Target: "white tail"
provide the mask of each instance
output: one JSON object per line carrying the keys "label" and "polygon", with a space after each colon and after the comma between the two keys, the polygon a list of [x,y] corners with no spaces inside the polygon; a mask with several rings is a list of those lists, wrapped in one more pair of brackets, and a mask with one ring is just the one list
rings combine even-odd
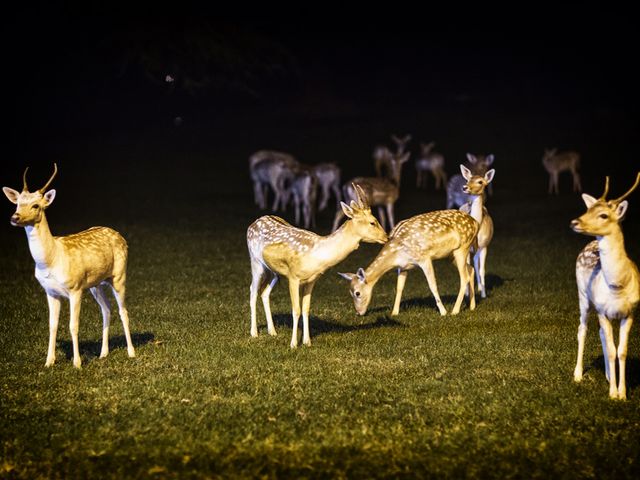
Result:
{"label": "white tail", "polygon": [[416,160],[415,165],[417,174],[416,185],[419,188],[426,188],[427,184],[427,173],[429,172],[435,177],[435,189],[439,190],[442,188],[446,188],[447,180],[447,176],[444,167],[444,158],[442,154],[432,151],[435,144],[433,141],[428,144],[421,144],[421,156]]}
{"label": "white tail", "polygon": [[454,315],[459,313],[466,288],[470,288],[470,310],[475,309],[475,301],[473,279],[473,268],[468,264],[469,252],[478,232],[478,223],[470,216],[457,210],[441,210],[418,215],[399,223],[391,233],[390,238],[370,265],[364,271],[361,267],[356,273],[339,274],[350,281],[350,291],[357,313],[361,315],[365,314],[371,299],[373,288],[382,275],[392,269],[398,269],[397,289],[392,314],[397,316],[408,271],[415,267],[422,268],[441,315],[447,313],[439,295],[432,260],[453,256],[460,278],[460,286],[456,302],[452,311]]}
{"label": "white tail", "polygon": [[[576,232],[597,237],[579,253],[576,264],[576,275],[580,312],[580,325],[578,331],[578,353],[574,376],[576,382],[581,381],[583,373],[583,357],[589,307],[593,305],[598,315],[600,327],[600,335],[605,365],[606,376],[609,381],[609,397],[615,399],[626,399],[625,367],[629,332],[633,321],[633,313],[640,299],[640,274],[636,265],[626,254],[623,235],[620,225],[629,204],[625,199],[640,184],[640,171],[633,186],[622,196],[614,200],[606,200],[609,184],[607,176],[604,194],[598,199],[586,194],[581,195],[587,208],[586,213],[571,222],[571,228]],[[620,320],[619,343],[616,353],[611,320]],[[615,361],[618,357],[620,381],[617,385]]]}
{"label": "white tail", "polygon": [[[462,175],[456,174],[451,177],[447,185],[447,198],[446,209],[457,208],[471,201],[470,196],[464,192],[463,188],[466,184],[466,181]],[[467,161],[465,165],[471,172],[474,175],[484,176],[488,169],[494,162],[494,155],[492,154],[486,156],[467,153]],[[491,185],[490,184],[486,193],[492,194]]]}
{"label": "white tail", "polygon": [[580,155],[576,152],[572,151],[562,152],[558,152],[556,148],[549,150],[545,150],[542,161],[544,167],[549,175],[549,181],[548,194],[559,193],[559,174],[564,171],[570,171],[573,179],[573,192],[582,192],[580,177],[578,171],[580,164]]}
{"label": "white tail", "polygon": [[[252,280],[250,288],[251,336],[257,336],[256,304],[258,293],[262,298],[269,334],[276,335],[271,314],[269,299],[270,293],[280,274],[288,278],[293,320],[291,347],[295,348],[298,343],[297,332],[299,316],[302,311],[303,323],[303,343],[310,346],[309,317],[311,294],[316,281],[327,269],[339,262],[359,246],[360,241],[375,243],[384,243],[387,239],[387,235],[371,213],[365,197],[361,190],[355,185],[359,201],[353,201],[348,205],[341,203],[342,207],[349,220],[337,231],[328,236],[323,237],[311,232],[293,227],[279,217],[271,216],[263,216],[251,224],[247,231],[247,243],[251,262]],[[302,295],[302,309],[300,305],[300,295]]]}
{"label": "white tail", "polygon": [[474,268],[479,291],[482,298],[486,298],[485,274],[486,260],[489,245],[493,236],[493,222],[487,210],[484,206],[484,191],[494,178],[495,170],[491,169],[483,175],[473,175],[470,170],[463,165],[460,165],[461,172],[467,182],[463,189],[465,193],[471,197],[472,201],[460,207],[460,210],[471,215],[479,223],[479,228],[477,238],[477,246],[473,246],[474,252]]}
{"label": "white tail", "polygon": [[110,319],[110,306],[103,286],[110,285],[116,298],[127,344],[128,356],[134,357],[135,353],[130,334],[128,313],[125,304],[125,291],[127,256],[127,243],[119,233],[107,227],[94,227],[76,234],[59,237],[52,236],[44,213],[55,198],[56,190],[46,190],[58,171],[54,163],[54,173],[44,187],[33,193],[29,192],[26,179],[27,169],[23,176],[23,191],[19,192],[7,187],[2,189],[11,202],[18,206],[11,218],[11,225],[25,228],[31,253],[36,265],[35,276],[47,294],[49,310],[49,342],[46,366],[52,366],[55,361],[56,337],[62,296],[68,298],[70,305],[70,330],[73,346],[73,366],[81,368],[78,340],[79,319],[82,292],[88,288],[101,308],[103,319],[103,334],[100,358],[106,357],[109,351],[108,334]]}

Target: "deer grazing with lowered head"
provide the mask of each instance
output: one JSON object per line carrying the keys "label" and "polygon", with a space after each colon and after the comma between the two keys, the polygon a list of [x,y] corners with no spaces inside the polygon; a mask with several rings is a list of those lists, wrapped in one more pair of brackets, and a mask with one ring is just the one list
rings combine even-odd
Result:
{"label": "deer grazing with lowered head", "polygon": [[551,194],[554,192],[559,195],[559,174],[564,171],[570,171],[573,179],[573,192],[582,192],[580,177],[578,170],[580,163],[580,155],[574,151],[558,152],[556,148],[550,150],[546,149],[543,156],[542,163],[549,176],[549,182],[548,193]]}
{"label": "deer grazing with lowered head", "polygon": [[351,201],[350,205],[340,203],[348,219],[338,230],[327,236],[320,236],[309,231],[295,228],[277,216],[262,216],[247,228],[247,242],[251,264],[252,279],[250,288],[251,336],[257,337],[256,305],[258,293],[262,298],[269,335],[276,335],[271,313],[269,299],[270,293],[280,274],[288,278],[292,308],[293,326],[291,349],[298,346],[298,322],[301,312],[303,319],[303,344],[310,346],[309,315],[312,290],[319,277],[328,269],[342,260],[359,246],[359,242],[382,243],[387,242],[387,235],[371,212],[364,193],[356,184],[354,188],[357,193],[357,201]]}
{"label": "deer grazing with lowered head", "polygon": [[[574,380],[580,383],[583,373],[583,358],[589,308],[592,304],[598,315],[606,376],[609,382],[609,396],[613,399],[626,399],[625,369],[629,331],[632,325],[634,312],[640,299],[640,274],[636,265],[626,254],[623,235],[620,225],[629,204],[625,199],[640,185],[640,171],[633,186],[622,196],[614,200],[606,200],[609,187],[609,177],[606,178],[604,194],[598,199],[586,194],[581,195],[588,210],[580,217],[571,222],[571,228],[576,232],[597,237],[579,253],[576,263],[576,276],[579,299],[580,321],[578,332],[578,348],[577,361],[574,373]],[[616,352],[612,324],[613,320],[620,320],[619,342]],[[619,364],[619,383],[616,382],[616,356]]]}
{"label": "deer grazing with lowered head", "polygon": [[416,160],[415,165],[417,174],[416,185],[419,188],[427,188],[427,172],[431,172],[435,179],[435,189],[439,190],[442,188],[446,188],[447,180],[447,176],[444,167],[444,156],[441,154],[432,150],[435,145],[435,142],[431,142],[427,144],[421,144],[421,156]]}
{"label": "deer grazing with lowered head", "polygon": [[[456,174],[449,179],[446,190],[447,196],[446,209],[457,208],[471,201],[470,195],[465,193],[463,189],[467,182],[462,175]],[[482,155],[474,155],[467,152],[467,161],[465,165],[474,175],[484,176],[494,161],[494,155],[492,154],[486,156]],[[487,189],[487,193],[492,194],[491,184]]]}
{"label": "deer grazing with lowered head", "polygon": [[405,153],[407,144],[409,143],[412,137],[411,135],[406,135],[402,138],[392,133],[391,137],[396,145],[396,150],[395,155],[387,146],[379,146],[375,147],[373,154],[375,172],[377,177],[386,177],[391,178],[393,175],[393,167],[391,163],[393,158],[397,158],[402,157]]}
{"label": "deer grazing with lowered head", "polygon": [[[390,230],[395,226],[394,213],[393,209],[395,203],[399,197],[400,189],[401,173],[403,165],[408,161],[411,152],[406,152],[400,157],[392,156],[391,161],[391,178],[373,177],[356,177],[344,185],[343,190],[343,196],[345,200],[355,200],[357,197],[357,193],[353,187],[354,184],[359,185],[365,193],[368,203],[372,207],[377,205],[381,224],[386,230],[385,213],[385,208],[389,224]],[[337,209],[334,219],[332,231],[336,230],[344,215],[343,209]]]}
{"label": "deer grazing with lowered head", "polygon": [[398,269],[397,288],[392,315],[398,315],[407,272],[416,266],[422,269],[441,315],[446,315],[446,310],[439,295],[432,260],[453,256],[460,278],[460,288],[452,312],[453,316],[459,313],[466,289],[469,288],[470,295],[469,302],[471,311],[475,308],[473,269],[468,263],[470,249],[476,238],[479,225],[470,215],[457,210],[442,210],[421,214],[400,222],[391,233],[389,239],[374,260],[366,269],[359,268],[356,273],[339,273],[350,282],[350,291],[356,311],[360,315],[364,315],[371,300],[373,288],[383,274],[392,269]]}
{"label": "deer grazing with lowered head", "polygon": [[461,172],[467,183],[462,189],[471,198],[471,202],[467,203],[460,207],[460,210],[470,215],[478,222],[479,226],[477,237],[477,245],[472,246],[475,273],[479,292],[482,298],[486,298],[485,273],[487,251],[490,243],[493,237],[494,228],[492,219],[484,205],[484,191],[494,178],[495,172],[494,168],[488,171],[482,176],[472,174],[470,170],[463,165],[460,165]]}
{"label": "deer grazing with lowered head", "polygon": [[45,366],[52,366],[55,361],[56,338],[62,297],[68,298],[70,306],[70,333],[72,338],[74,367],[81,368],[78,339],[79,321],[82,292],[88,288],[101,308],[103,320],[103,334],[100,358],[106,357],[109,353],[108,332],[110,321],[110,309],[104,286],[111,287],[117,302],[126,340],[129,357],[134,357],[135,353],[130,334],[128,313],[125,304],[125,291],[127,256],[128,251],[126,241],[118,232],[106,227],[96,227],[74,234],[58,237],[52,235],[44,212],[52,203],[56,194],[55,190],[47,190],[57,173],[57,165],[54,163],[54,171],[45,186],[35,192],[29,192],[26,177],[28,168],[24,171],[22,193],[4,186],[3,191],[9,200],[18,206],[11,218],[11,225],[25,228],[31,254],[35,262],[35,277],[46,292],[49,310],[49,344]]}

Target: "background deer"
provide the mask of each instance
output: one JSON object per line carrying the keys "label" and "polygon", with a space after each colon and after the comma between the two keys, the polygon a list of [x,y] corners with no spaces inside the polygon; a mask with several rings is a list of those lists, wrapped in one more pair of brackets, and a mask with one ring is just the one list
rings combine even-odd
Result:
{"label": "background deer", "polygon": [[393,178],[393,167],[391,164],[393,158],[401,158],[405,153],[407,144],[412,139],[411,135],[406,135],[402,138],[392,133],[391,137],[396,145],[396,150],[395,155],[387,146],[377,146],[374,150],[373,156],[374,160],[374,166],[377,177],[384,177]]}
{"label": "background deer", "polygon": [[274,196],[273,211],[284,210],[288,202],[287,192],[288,184],[293,175],[292,171],[298,168],[299,163],[292,155],[282,152],[267,150],[261,150],[251,155],[249,159],[249,169],[254,188],[254,199],[259,208],[263,210],[267,208],[267,200],[269,187],[273,192]]}
{"label": "background deer", "polygon": [[342,208],[349,219],[336,231],[330,235],[323,237],[311,232],[293,227],[277,216],[263,216],[251,224],[247,231],[247,243],[251,262],[252,280],[250,288],[251,336],[257,337],[256,305],[257,295],[261,295],[267,322],[268,334],[276,335],[271,314],[269,299],[270,293],[280,274],[288,278],[292,308],[293,326],[291,349],[298,345],[297,331],[299,317],[301,312],[300,295],[302,295],[303,341],[304,345],[310,345],[309,316],[311,294],[316,281],[327,269],[339,262],[359,246],[360,241],[375,243],[385,243],[388,236],[371,213],[364,194],[358,186],[353,186],[359,198],[348,205],[341,203]]}
{"label": "background deer", "polygon": [[[446,209],[457,208],[472,200],[469,195],[464,192],[463,189],[467,182],[462,175],[456,174],[450,178],[446,190],[447,196]],[[494,155],[491,154],[486,156],[478,155],[467,153],[467,161],[465,165],[474,175],[484,176],[488,169],[494,163]],[[492,192],[490,184],[486,191],[491,195]]]}
{"label": "background deer", "polygon": [[470,170],[463,165],[460,165],[461,172],[467,183],[463,188],[464,192],[470,196],[472,200],[460,207],[460,210],[470,215],[478,222],[479,226],[477,237],[477,245],[472,246],[474,263],[474,267],[478,288],[482,298],[486,298],[485,274],[486,260],[489,245],[492,239],[494,230],[493,225],[493,221],[484,205],[484,191],[494,178],[495,172],[494,168],[490,170],[483,176],[477,175],[473,175]]}
{"label": "background deer", "polygon": [[304,228],[316,227],[315,217],[318,183],[317,179],[311,170],[306,168],[298,168],[292,175],[289,191],[290,191],[289,197],[293,200],[296,225],[300,225],[301,213],[302,215]]}
{"label": "background deer", "polygon": [[447,180],[447,176],[444,167],[444,158],[442,154],[432,151],[435,144],[435,142],[431,142],[427,144],[421,144],[421,156],[416,160],[415,165],[417,174],[416,185],[419,188],[427,188],[427,173],[431,172],[435,179],[435,189],[439,190],[442,188],[446,188]]}
{"label": "background deer", "polygon": [[318,211],[324,210],[327,206],[330,195],[332,192],[336,200],[336,207],[339,208],[341,199],[340,187],[341,183],[341,169],[334,163],[320,163],[311,167],[312,174],[316,177],[321,194],[318,207]]}
{"label": "background deer", "polygon": [[549,175],[549,184],[548,193],[551,194],[554,192],[559,195],[559,174],[564,171],[570,171],[573,178],[573,192],[582,192],[580,177],[578,171],[580,164],[580,156],[577,152],[573,151],[562,152],[558,153],[557,148],[549,150],[545,149],[542,161],[542,163]]}
{"label": "background deer", "polygon": [[135,353],[130,334],[128,313],[125,304],[125,292],[127,253],[127,241],[117,232],[107,227],[94,227],[75,234],[59,237],[52,237],[44,211],[52,204],[56,194],[55,190],[46,191],[58,172],[54,163],[54,171],[44,187],[35,192],[29,192],[26,177],[28,168],[24,171],[22,193],[4,186],[3,192],[11,202],[18,206],[11,218],[11,225],[25,228],[31,254],[35,262],[35,276],[46,292],[49,310],[49,344],[45,366],[54,365],[57,330],[62,297],[68,298],[70,306],[70,331],[73,347],[73,366],[81,368],[78,340],[79,320],[82,292],[88,288],[101,308],[103,320],[103,334],[100,358],[106,357],[109,353],[108,332],[110,321],[110,309],[104,286],[111,287],[117,302],[126,340],[129,357],[134,357]]}
{"label": "background deer", "polygon": [[[390,230],[395,226],[393,207],[399,196],[402,166],[408,161],[410,152],[406,152],[403,156],[398,158],[394,156],[391,161],[392,175],[391,179],[375,177],[357,177],[353,179],[343,187],[343,195],[345,200],[357,200],[357,193],[353,187],[354,184],[359,185],[366,196],[367,201],[370,206],[378,206],[378,210],[382,226],[386,229],[385,214],[384,206],[389,222]],[[344,209],[337,209],[334,219],[332,231],[336,230],[340,222],[344,216]]]}
{"label": "background deer", "polygon": [[[575,232],[595,236],[596,240],[589,243],[579,254],[576,263],[576,279],[579,298],[580,324],[578,331],[578,350],[577,361],[574,373],[574,380],[580,383],[583,373],[583,357],[589,307],[593,305],[598,315],[600,327],[600,335],[605,365],[606,376],[609,381],[609,396],[613,399],[626,399],[625,369],[629,331],[633,322],[633,315],[640,299],[640,276],[637,266],[626,254],[623,235],[620,224],[628,207],[628,202],[624,199],[632,193],[640,183],[640,171],[633,186],[622,196],[614,200],[605,200],[609,187],[609,177],[606,178],[605,191],[599,199],[583,193],[582,198],[587,208],[586,213],[571,222],[571,227]],[[616,353],[611,320],[620,320],[619,343]],[[616,381],[616,373],[615,360],[617,356],[619,365],[619,385]]]}
{"label": "background deer", "polygon": [[473,268],[468,263],[470,248],[476,237],[479,225],[471,216],[457,210],[441,210],[418,215],[399,223],[391,233],[390,238],[366,270],[358,269],[356,273],[339,273],[350,282],[350,291],[356,311],[360,315],[364,315],[370,302],[373,288],[383,274],[392,269],[398,269],[397,289],[392,314],[397,316],[408,271],[416,266],[422,269],[441,315],[446,315],[446,310],[439,295],[432,260],[453,256],[460,278],[460,289],[452,312],[453,316],[459,313],[466,288],[470,291],[470,310],[475,309],[475,301],[473,279]]}

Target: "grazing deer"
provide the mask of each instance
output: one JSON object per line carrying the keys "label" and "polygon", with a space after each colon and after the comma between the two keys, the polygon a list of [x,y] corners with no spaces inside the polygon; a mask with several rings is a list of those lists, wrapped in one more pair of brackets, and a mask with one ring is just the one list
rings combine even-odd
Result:
{"label": "grazing deer", "polygon": [[125,290],[127,255],[127,243],[118,232],[106,227],[94,227],[75,234],[59,237],[52,236],[44,213],[56,196],[56,189],[46,191],[58,172],[54,163],[54,171],[45,186],[35,192],[29,192],[26,177],[28,168],[24,171],[22,193],[3,186],[6,197],[18,206],[10,221],[12,225],[25,228],[31,254],[35,262],[35,276],[46,292],[49,310],[49,344],[45,366],[52,366],[55,361],[56,338],[62,297],[68,298],[70,305],[70,330],[73,347],[73,365],[77,368],[82,367],[78,343],[79,317],[83,290],[89,289],[100,307],[103,319],[103,334],[100,358],[106,357],[109,353],[108,332],[110,321],[110,306],[103,286],[110,285],[117,301],[125,335],[129,357],[134,357],[135,353],[130,334],[128,313],[125,304]]}
{"label": "grazing deer", "polygon": [[318,212],[324,210],[327,206],[330,195],[331,191],[336,198],[337,208],[339,208],[341,199],[340,187],[341,179],[341,170],[335,163],[321,163],[311,167],[311,170],[316,178],[319,186],[321,195],[318,208]]}
{"label": "grazing deer", "polygon": [[573,151],[562,152],[558,153],[557,148],[550,149],[552,150],[545,149],[542,161],[544,167],[549,175],[549,184],[548,193],[551,194],[554,192],[559,195],[559,184],[558,179],[560,173],[564,171],[570,171],[573,178],[573,192],[582,192],[580,177],[578,171],[580,164],[580,156],[577,152]]}
{"label": "grazing deer", "polygon": [[494,178],[495,170],[491,169],[483,175],[473,175],[469,169],[463,165],[460,165],[461,172],[467,183],[463,188],[464,192],[472,198],[472,201],[461,206],[460,210],[470,215],[478,222],[479,226],[477,238],[477,246],[473,246],[474,254],[474,267],[478,288],[482,298],[486,298],[485,273],[486,258],[489,245],[493,236],[493,221],[484,205],[484,191]]}
{"label": "grazing deer", "polygon": [[[411,135],[406,135],[401,138],[394,134],[390,136],[396,145],[396,150],[395,154],[389,150],[389,148],[385,146],[377,146],[374,150],[373,156],[374,160],[374,165],[377,177],[381,177],[385,176],[389,178],[393,176],[393,171],[392,160],[394,156],[397,158],[402,157],[405,153],[407,144],[412,139]],[[383,171],[387,173],[383,176]]]}
{"label": "grazing deer", "polygon": [[251,336],[257,337],[256,308],[257,295],[261,294],[269,335],[276,335],[271,314],[269,299],[270,293],[280,274],[287,277],[292,307],[293,325],[291,348],[295,348],[298,343],[297,328],[301,310],[299,297],[302,293],[303,341],[304,345],[310,345],[309,322],[310,299],[315,282],[329,268],[342,260],[359,246],[359,242],[384,243],[387,239],[387,235],[371,213],[364,194],[358,186],[354,186],[358,199],[349,204],[341,203],[342,208],[349,219],[335,232],[328,236],[323,237],[311,232],[293,227],[277,216],[263,216],[251,224],[247,231],[247,242],[251,262],[252,280],[250,288]]}
{"label": "grazing deer", "polygon": [[275,198],[272,210],[285,209],[288,202],[287,193],[287,183],[292,178],[291,170],[298,167],[299,163],[292,155],[282,152],[267,150],[261,150],[256,152],[249,157],[249,169],[254,188],[254,199],[256,204],[261,209],[266,209],[268,190],[269,186],[273,190]]}
{"label": "grazing deer", "polygon": [[460,289],[452,312],[453,316],[459,313],[466,289],[470,291],[470,310],[475,309],[473,269],[468,263],[469,252],[478,232],[478,223],[468,214],[455,210],[442,210],[417,215],[399,223],[391,233],[390,238],[366,270],[359,268],[356,273],[339,273],[343,277],[350,281],[350,291],[356,311],[360,315],[364,315],[370,302],[373,288],[383,274],[392,269],[398,268],[397,289],[392,314],[397,316],[408,271],[416,266],[422,269],[441,315],[446,315],[446,310],[439,295],[432,260],[453,256],[460,278]]}
{"label": "grazing deer", "polygon": [[[447,198],[446,209],[457,208],[471,201],[471,197],[462,190],[467,183],[462,175],[456,174],[450,178],[446,188]],[[467,163],[464,165],[475,175],[484,176],[488,169],[494,162],[494,155],[492,154],[486,156],[480,155],[476,156],[467,152]],[[492,194],[491,184],[487,189],[487,193]]]}
{"label": "grazing deer", "polygon": [[[640,274],[636,265],[626,254],[623,235],[620,225],[629,204],[624,199],[632,193],[640,183],[640,171],[633,186],[622,196],[614,200],[605,200],[609,187],[609,177],[606,178],[605,189],[601,197],[597,199],[587,194],[583,194],[582,198],[587,208],[586,213],[571,222],[571,228],[576,232],[597,237],[579,253],[576,263],[576,275],[580,313],[580,325],[578,331],[578,348],[577,361],[574,373],[574,380],[580,383],[583,373],[583,358],[589,306],[593,305],[598,315],[600,327],[600,335],[605,365],[606,376],[609,381],[609,396],[613,399],[626,399],[625,368],[629,332],[633,321],[633,313],[640,299]],[[611,321],[620,319],[619,344],[616,352]],[[619,363],[619,385],[616,381],[616,355]]]}
{"label": "grazing deer", "polygon": [[421,156],[416,160],[415,165],[417,174],[416,185],[418,188],[427,187],[427,172],[431,172],[435,179],[435,189],[439,190],[442,188],[446,188],[447,178],[446,172],[444,170],[444,159],[443,155],[437,152],[433,152],[432,150],[435,145],[435,142],[431,142],[427,144],[421,144]]}
{"label": "grazing deer", "polygon": [[318,186],[318,182],[311,170],[304,168],[298,168],[293,175],[290,185],[290,195],[293,199],[296,225],[300,225],[301,210],[302,211],[303,223],[304,228],[309,229],[311,226],[316,227],[315,216],[316,202]]}
{"label": "grazing deer", "polygon": [[[395,224],[394,218],[393,207],[399,196],[402,166],[408,161],[411,152],[407,152],[400,157],[392,157],[391,163],[392,175],[391,179],[375,177],[357,177],[353,179],[343,187],[343,195],[345,199],[355,200],[358,197],[352,185],[356,184],[360,186],[364,192],[370,206],[378,206],[381,225],[386,229],[385,214],[383,207],[385,207],[389,223],[389,228],[392,230]],[[344,215],[343,209],[337,209],[334,219],[332,231],[336,230]]]}

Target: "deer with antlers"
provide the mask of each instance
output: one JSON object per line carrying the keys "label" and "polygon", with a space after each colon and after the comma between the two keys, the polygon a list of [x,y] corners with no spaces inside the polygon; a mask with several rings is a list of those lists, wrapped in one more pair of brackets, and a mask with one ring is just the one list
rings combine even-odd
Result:
{"label": "deer with antlers", "polygon": [[580,155],[574,151],[558,152],[556,148],[549,150],[545,149],[542,161],[543,166],[549,175],[549,181],[548,194],[554,193],[559,194],[559,174],[564,171],[571,171],[573,182],[573,192],[582,192],[580,177],[578,171],[580,164]]}
{"label": "deer with antlers", "polygon": [[470,310],[475,310],[475,300],[473,278],[473,268],[468,264],[469,252],[478,232],[479,224],[469,215],[457,210],[442,210],[417,215],[399,223],[391,233],[389,239],[376,257],[366,270],[359,268],[356,273],[339,273],[350,282],[350,291],[356,311],[360,316],[365,314],[372,297],[373,288],[383,274],[392,269],[398,269],[397,288],[392,315],[398,315],[403,291],[408,271],[416,266],[422,269],[441,315],[446,315],[446,310],[439,295],[432,260],[453,256],[460,278],[460,288],[452,312],[453,316],[459,313],[466,289],[470,291],[469,306]]}
{"label": "deer with antlers", "polygon": [[427,184],[427,173],[431,172],[435,179],[435,189],[439,190],[446,187],[447,181],[447,176],[444,167],[444,156],[437,152],[433,151],[436,142],[431,142],[427,144],[421,144],[421,156],[416,160],[415,165],[417,174],[416,185],[419,188],[426,188]]}
{"label": "deer with antlers", "polygon": [[303,344],[310,346],[309,315],[312,290],[319,277],[329,268],[342,260],[359,246],[359,242],[382,243],[387,242],[387,235],[371,212],[364,193],[358,185],[353,185],[354,189],[357,193],[357,200],[341,206],[348,219],[338,230],[327,236],[320,236],[309,231],[295,228],[277,216],[263,216],[251,224],[247,231],[247,242],[251,264],[252,279],[250,288],[251,336],[257,337],[256,305],[258,293],[261,296],[267,322],[267,327],[269,335],[276,335],[271,313],[269,299],[270,293],[280,275],[287,276],[292,307],[293,329],[290,347],[295,348],[298,344],[298,322],[301,312],[303,320]]}
{"label": "deer with antlers", "polygon": [[[576,263],[576,276],[579,299],[580,321],[578,332],[578,350],[577,361],[574,373],[574,380],[580,383],[583,373],[583,360],[584,348],[587,331],[587,320],[590,304],[594,307],[598,315],[601,341],[605,365],[605,373],[609,383],[609,396],[613,399],[626,399],[625,367],[629,332],[633,322],[633,314],[640,300],[640,274],[636,265],[626,254],[623,235],[620,224],[628,208],[628,201],[624,200],[640,185],[640,171],[633,186],[622,196],[614,200],[606,200],[609,188],[609,177],[606,178],[604,194],[598,199],[583,193],[582,198],[587,208],[586,213],[571,222],[571,227],[575,232],[597,237],[579,253]],[[619,342],[616,352],[611,320],[620,320]],[[616,356],[619,364],[619,383],[616,382]]]}
{"label": "deer with antlers", "polygon": [[[472,200],[468,194],[464,192],[464,187],[468,181],[460,174],[456,174],[450,178],[446,188],[447,198],[446,209],[457,208]],[[490,154],[486,156],[482,155],[474,155],[467,152],[467,160],[465,167],[469,169],[473,175],[484,176],[494,161],[494,155]],[[491,184],[487,189],[487,193],[492,194]]]}
{"label": "deer with antlers", "polygon": [[393,177],[393,168],[392,161],[394,157],[397,158],[402,157],[405,153],[407,145],[413,137],[410,135],[406,135],[402,138],[394,134],[390,136],[396,145],[396,150],[395,155],[387,146],[377,146],[374,150],[373,155],[375,172],[377,177]]}
{"label": "deer with antlers", "polygon": [[134,357],[135,353],[130,334],[128,313],[125,304],[125,291],[127,256],[128,252],[126,241],[118,232],[106,227],[96,227],[71,235],[56,237],[52,235],[44,212],[52,203],[56,195],[56,190],[47,190],[57,173],[57,165],[54,163],[54,172],[45,185],[35,192],[29,192],[26,179],[28,168],[24,171],[22,193],[4,186],[3,192],[11,202],[18,206],[11,218],[11,225],[25,228],[31,254],[35,262],[35,277],[46,292],[49,310],[49,344],[45,366],[52,366],[55,361],[56,338],[62,297],[68,298],[70,306],[70,330],[73,347],[73,366],[81,369],[81,361],[78,342],[79,318],[83,290],[89,289],[101,309],[103,320],[103,334],[100,358],[106,357],[109,353],[108,332],[110,321],[110,309],[104,286],[111,287],[117,302],[126,340],[129,357]]}

